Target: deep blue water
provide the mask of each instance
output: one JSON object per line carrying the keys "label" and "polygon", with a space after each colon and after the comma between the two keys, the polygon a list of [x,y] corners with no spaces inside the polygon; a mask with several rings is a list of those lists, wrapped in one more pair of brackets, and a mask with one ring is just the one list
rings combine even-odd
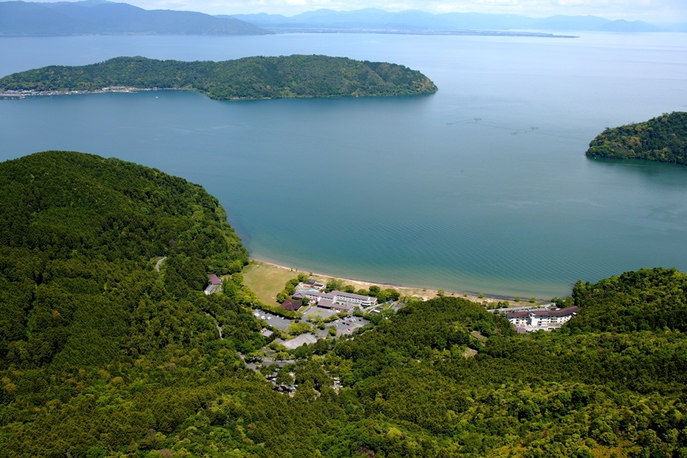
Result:
{"label": "deep blue water", "polygon": [[687,270],[687,167],[656,163],[593,161],[583,155],[589,143],[603,128],[643,120],[687,106],[687,34],[583,34],[579,39],[380,35],[302,35],[255,37],[93,37],[0,39],[0,75],[50,64],[88,64],[123,54],[187,60],[220,60],[252,55],[325,54],[400,63],[426,73],[441,89],[433,96],[390,98],[359,98],[218,102],[198,94],[173,91],[35,98],[0,102],[0,160],[49,149],[77,150],[139,162],[199,183],[219,198],[253,256],[297,267],[347,277],[452,290],[542,297],[567,294],[577,278],[591,281],[641,267],[666,266]]}

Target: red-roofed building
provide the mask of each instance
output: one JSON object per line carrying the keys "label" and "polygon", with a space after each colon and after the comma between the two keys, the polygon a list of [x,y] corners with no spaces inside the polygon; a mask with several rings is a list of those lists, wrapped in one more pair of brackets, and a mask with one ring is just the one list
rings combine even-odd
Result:
{"label": "red-roofed building", "polygon": [[297,311],[303,304],[299,301],[287,300],[280,304],[280,307],[286,310],[293,311]]}
{"label": "red-roofed building", "polygon": [[209,295],[221,290],[222,280],[215,274],[208,274],[208,278],[210,283],[206,288],[204,291],[206,295]]}

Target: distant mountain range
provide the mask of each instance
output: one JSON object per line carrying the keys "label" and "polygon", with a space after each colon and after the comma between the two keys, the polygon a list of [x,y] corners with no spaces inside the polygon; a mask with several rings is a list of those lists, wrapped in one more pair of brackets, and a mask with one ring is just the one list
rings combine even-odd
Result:
{"label": "distant mountain range", "polygon": [[146,10],[127,4],[96,0],[78,2],[39,3],[15,1],[0,2],[0,36],[47,36],[101,34],[158,34],[181,35],[254,35],[271,33],[255,25],[230,17],[223,18],[196,12],[161,10]]}
{"label": "distant mountain range", "polygon": [[434,14],[416,10],[392,12],[371,8],[351,11],[338,11],[323,9],[304,13],[290,17],[265,13],[225,16],[243,20],[274,32],[309,31],[366,31],[408,33],[446,33],[470,30],[513,30],[568,31],[639,32],[674,31],[687,31],[687,24],[671,24],[658,26],[641,21],[610,20],[594,16],[553,16],[545,18],[534,18],[511,14],[456,13]]}
{"label": "distant mountain range", "polygon": [[551,36],[551,33],[538,33],[533,31],[559,32],[570,31],[637,32],[672,31],[687,32],[687,24],[651,24],[641,21],[610,20],[594,16],[552,16],[545,19],[509,14],[456,13],[434,14],[416,10],[392,12],[372,8],[351,11],[317,10],[289,17],[264,13],[214,16],[196,12],[164,10],[146,10],[132,5],[101,0],[48,3],[14,1],[0,1],[0,36],[45,36],[107,34],[225,35],[256,35],[274,33],[307,32],[352,32],[507,35]]}

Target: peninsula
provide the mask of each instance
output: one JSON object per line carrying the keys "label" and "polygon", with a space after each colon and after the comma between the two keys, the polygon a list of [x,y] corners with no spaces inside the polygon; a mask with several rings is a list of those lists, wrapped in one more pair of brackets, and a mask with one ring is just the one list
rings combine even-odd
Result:
{"label": "peninsula", "polygon": [[645,122],[636,123],[605,130],[592,141],[586,153],[586,157],[597,158],[628,159],[638,159],[687,165],[687,112],[673,112],[649,120]]}
{"label": "peninsula", "polygon": [[391,96],[435,93],[438,89],[431,80],[421,73],[396,64],[353,60],[348,58],[317,55],[292,55],[276,57],[252,57],[219,62],[205,61],[185,62],[173,60],[158,60],[141,57],[119,57],[95,64],[82,66],[51,66],[13,74],[0,79],[0,95],[7,97],[21,97],[29,95],[48,95],[129,90],[170,89],[197,91],[217,100],[366,96]]}
{"label": "peninsula", "polygon": [[[268,289],[251,275],[248,252],[228,222],[221,203],[198,185],[150,168],[116,159],[74,152],[48,151],[0,163],[0,303],[0,437],[2,457],[256,457],[524,457],[685,456],[687,436],[687,275],[674,269],[640,269],[592,283],[576,282],[571,297],[555,299],[555,306],[578,313],[555,331],[518,334],[507,318],[463,297],[400,297],[394,289],[359,285],[376,306],[369,311],[323,309],[324,296],[306,311],[278,316],[268,312],[248,283]],[[333,280],[319,285],[307,274],[287,271],[278,283],[288,291],[307,284],[306,299],[318,289],[341,289],[334,299],[339,306],[349,286]],[[359,299],[357,290],[347,302]]]}

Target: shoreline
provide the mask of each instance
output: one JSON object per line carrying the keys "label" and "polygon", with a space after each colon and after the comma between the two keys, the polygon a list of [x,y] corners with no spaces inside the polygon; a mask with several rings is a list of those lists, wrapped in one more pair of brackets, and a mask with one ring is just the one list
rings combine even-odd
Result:
{"label": "shoreline", "polygon": [[38,97],[57,96],[78,95],[116,93],[132,93],[143,92],[177,90],[181,91],[186,89],[178,88],[159,88],[155,87],[149,88],[141,88],[125,86],[110,86],[92,90],[39,90],[33,90],[29,89],[19,90],[8,90],[0,91],[0,99],[23,99],[27,97]]}
{"label": "shoreline", "polygon": [[[292,271],[296,273],[305,273],[310,274],[318,279],[328,279],[333,278],[341,280],[353,285],[356,289],[369,289],[369,286],[375,285],[383,289],[389,288],[393,288],[399,291],[402,296],[414,296],[421,297],[424,301],[438,296],[439,289],[406,286],[397,284],[368,281],[336,276],[294,267],[287,266],[270,261],[253,257],[249,257],[250,263],[263,264],[280,269]],[[515,302],[515,297],[483,293],[481,299],[478,294],[445,290],[444,296],[449,297],[458,297],[482,304],[487,304],[497,303],[504,300],[509,302],[511,307],[520,304],[524,305],[529,303],[527,298],[521,298],[520,302]]]}

